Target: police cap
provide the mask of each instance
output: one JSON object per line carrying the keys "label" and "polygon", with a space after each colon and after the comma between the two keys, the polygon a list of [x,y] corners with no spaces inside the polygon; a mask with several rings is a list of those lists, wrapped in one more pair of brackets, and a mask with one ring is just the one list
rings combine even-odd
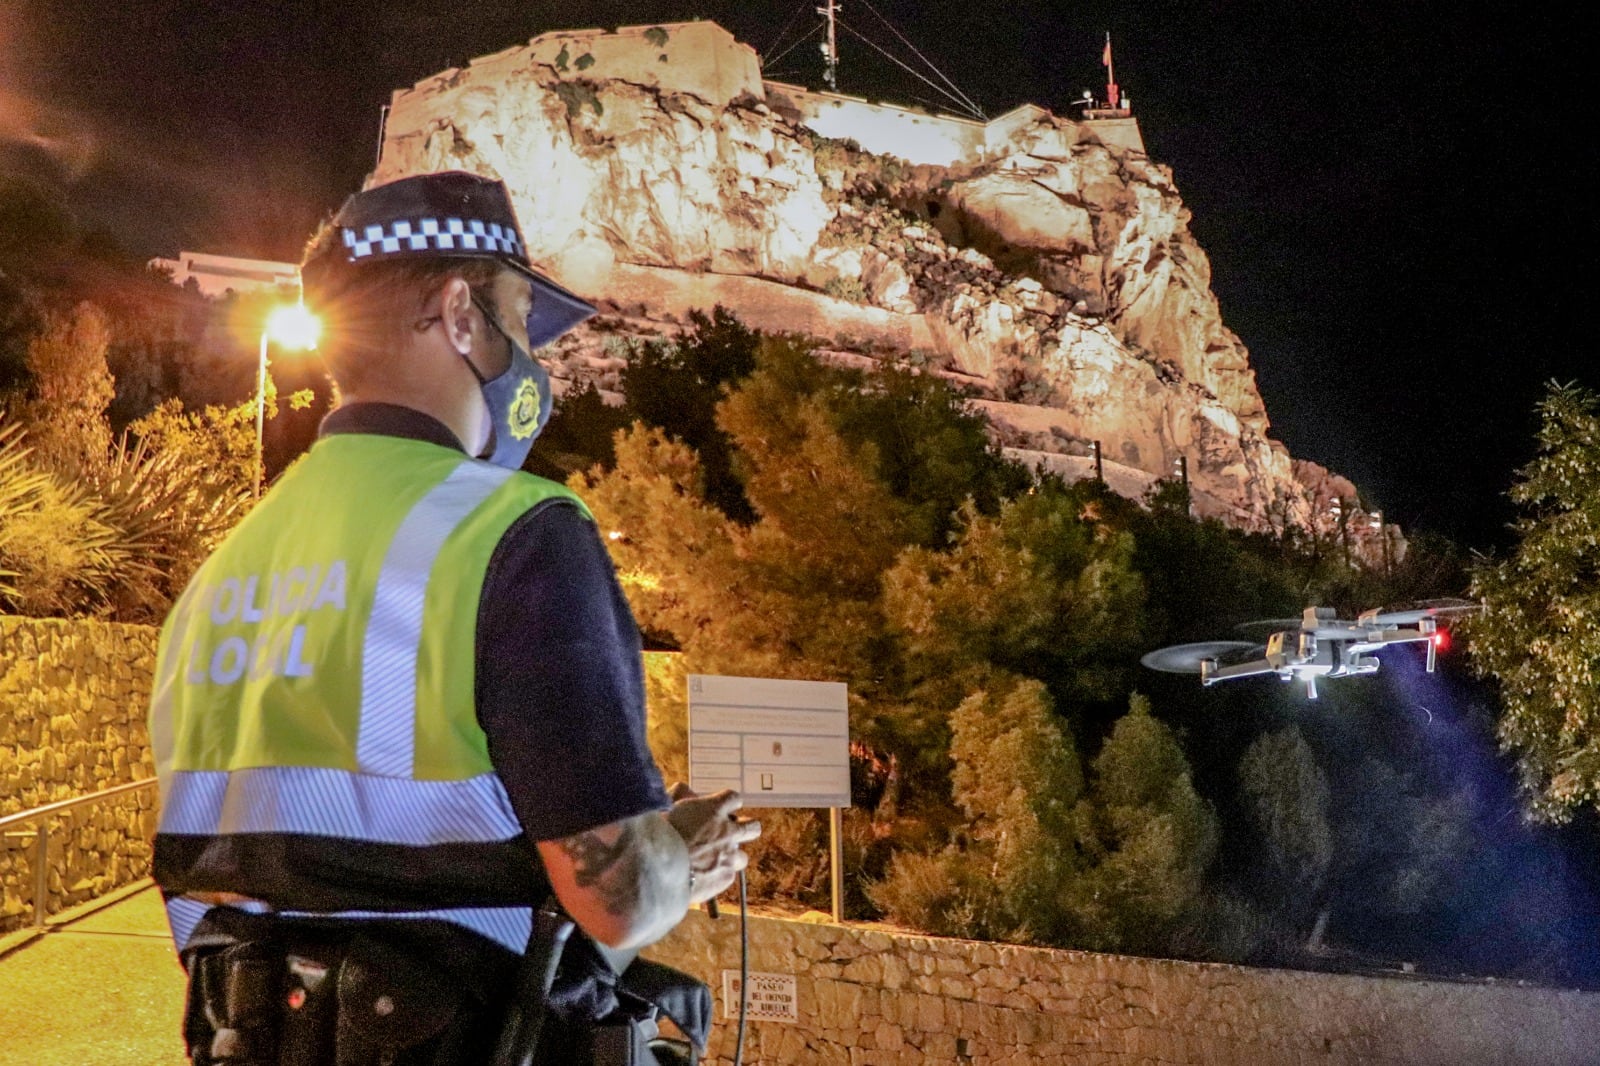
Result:
{"label": "police cap", "polygon": [[526,277],[533,287],[533,304],[527,320],[530,348],[540,348],[596,313],[593,306],[532,268],[507,189],[502,182],[459,170],[409,177],[361,191],[348,198],[334,219],[349,262],[362,263],[421,258],[480,258],[497,260]]}

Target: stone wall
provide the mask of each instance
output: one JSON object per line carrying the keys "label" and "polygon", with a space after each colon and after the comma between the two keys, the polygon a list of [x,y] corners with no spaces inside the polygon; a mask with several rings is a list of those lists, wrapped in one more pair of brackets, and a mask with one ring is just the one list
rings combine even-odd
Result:
{"label": "stone wall", "polygon": [[834,93],[810,91],[799,86],[770,81],[765,84],[768,104],[778,113],[830,139],[851,139],[870,152],[892,155],[912,163],[945,166],[980,160],[986,155],[988,144],[984,123],[957,116],[929,113],[910,108]]}
{"label": "stone wall", "polygon": [[[778,114],[831,139],[852,140],[870,152],[894,156],[912,163],[945,167],[975,163],[1006,154],[1020,131],[1036,122],[1053,118],[1048,111],[1034,104],[1024,104],[986,122],[947,113],[939,113],[830,92],[808,90],[800,86],[770,80],[765,82],[767,104]],[[1069,124],[1071,128],[1106,145],[1127,152],[1146,153],[1136,118],[1129,117]]]}
{"label": "stone wall", "polygon": [[[92,621],[45,620],[0,616],[0,816],[87,794],[115,785],[153,776],[154,765],[145,723],[158,634],[154,628]],[[157,800],[153,790],[143,790],[54,817],[50,827],[49,914],[95,897],[148,874]],[[31,921],[34,852],[31,834],[0,839],[0,935]]]}
{"label": "stone wall", "polygon": [[[970,1064],[977,1066],[1164,1063],[1236,1066],[1400,1063],[1469,1066],[1494,1063],[1591,1064],[1600,1045],[1600,994],[1508,985],[1344,976],[1027,948],[892,933],[877,929],[754,917],[750,921],[750,970],[793,976],[799,1021],[750,1023],[744,1061],[792,1064]],[[717,1002],[712,1061],[731,1062],[735,1023],[724,1018],[723,971],[738,972],[739,920],[727,912],[717,923],[694,911],[681,927],[648,954],[706,979]]]}

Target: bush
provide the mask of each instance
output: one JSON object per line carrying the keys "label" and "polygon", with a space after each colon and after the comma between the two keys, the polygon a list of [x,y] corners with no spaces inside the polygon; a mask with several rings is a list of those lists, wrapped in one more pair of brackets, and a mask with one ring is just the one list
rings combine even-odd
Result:
{"label": "bush", "polygon": [[0,493],[12,498],[12,506],[0,519],[0,592],[8,601],[6,611],[37,617],[104,613],[120,553],[116,551],[116,531],[103,522],[95,501],[87,492],[64,485],[49,476],[36,480],[29,478],[26,490],[14,484]]}
{"label": "bush", "polygon": [[993,917],[1001,910],[994,879],[967,853],[953,847],[936,854],[903,851],[895,855],[885,879],[867,887],[868,898],[894,922],[930,934],[974,939],[994,936]]}
{"label": "bush", "polygon": [[158,622],[199,564],[249,505],[248,470],[235,453],[242,415],[217,409],[195,417],[174,408],[160,411],[142,439],[123,437],[93,469],[71,471],[40,463],[18,424],[0,428],[0,609],[41,617],[94,615],[135,622]]}
{"label": "bush", "polygon": [[826,823],[820,812],[811,810],[767,809],[757,812],[763,828],[761,837],[746,848],[750,861],[747,873],[749,891],[752,896],[771,899],[784,898],[797,901],[809,907],[826,910],[829,906],[829,853]]}
{"label": "bush", "polygon": [[858,304],[864,304],[868,302],[868,294],[861,280],[856,277],[837,276],[828,280],[823,286],[823,292],[838,299]]}

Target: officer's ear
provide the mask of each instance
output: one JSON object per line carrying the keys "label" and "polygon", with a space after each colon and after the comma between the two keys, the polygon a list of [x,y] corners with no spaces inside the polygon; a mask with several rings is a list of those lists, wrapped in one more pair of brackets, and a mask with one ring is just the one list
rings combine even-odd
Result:
{"label": "officer's ear", "polygon": [[458,276],[450,278],[440,286],[436,293],[438,314],[447,339],[453,348],[463,355],[471,354],[473,343],[473,305],[471,288],[466,280]]}

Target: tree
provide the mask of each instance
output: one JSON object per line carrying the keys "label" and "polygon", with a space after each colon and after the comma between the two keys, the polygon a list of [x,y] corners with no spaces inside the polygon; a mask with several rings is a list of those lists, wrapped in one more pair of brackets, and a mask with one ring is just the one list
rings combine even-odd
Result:
{"label": "tree", "polygon": [[993,517],[982,515],[972,503],[958,513],[963,527],[955,544],[941,551],[917,546],[905,552],[883,580],[885,607],[907,652],[909,679],[937,690],[967,684],[967,671],[998,668],[1046,682],[1062,712],[1072,716],[1085,702],[1116,697],[1123,650],[1142,636],[1143,581],[1132,569],[1133,539],[1096,518],[1079,491],[1046,482],[1034,492],[1005,501]]}
{"label": "tree", "polygon": [[1214,812],[1193,788],[1188,763],[1170,729],[1151,714],[1148,699],[1133,693],[1127,714],[1117,722],[1094,762],[1089,804],[1084,820],[1092,829],[1081,845],[1089,866],[1080,877],[1060,887],[1079,932],[1078,945],[1106,950],[1161,951],[1177,922],[1202,895],[1207,869],[1216,851],[1218,829]]}
{"label": "tree", "polygon": [[109,567],[104,548],[114,540],[113,532],[98,518],[93,500],[80,488],[64,484],[36,464],[20,424],[0,425],[0,610],[44,617],[69,613],[86,600],[98,601],[99,582],[95,579]]}
{"label": "tree", "polygon": [[1578,805],[1600,806],[1600,674],[1594,669],[1600,655],[1600,397],[1580,386],[1552,384],[1539,406],[1538,454],[1521,470],[1509,496],[1521,511],[1513,527],[1517,541],[1507,558],[1481,563],[1473,571],[1472,594],[1484,602],[1485,611],[1467,625],[1476,668],[1498,682],[1504,707],[1497,727],[1502,744],[1515,754],[1529,807],[1535,816],[1560,822]]}
{"label": "tree", "polygon": [[116,390],[106,361],[111,333],[106,315],[92,304],[82,302],[68,312],[46,311],[40,330],[28,344],[26,360],[31,382],[24,402],[18,404],[13,416],[26,426],[38,461],[70,473],[92,472],[103,467],[111,449],[111,433],[105,416]]}
{"label": "tree", "polygon": [[1177,924],[1201,896],[1217,837],[1216,816],[1192,788],[1187,763],[1170,730],[1150,715],[1148,701],[1135,695],[1096,759],[1087,789],[1076,747],[1042,684],[997,672],[986,687],[966,698],[951,716],[952,795],[966,817],[965,826],[942,851],[900,852],[870,895],[892,918],[931,932],[1107,950],[1163,950]]}
{"label": "tree", "polygon": [[614,440],[616,434],[627,427],[632,421],[624,409],[607,404],[597,387],[591,381],[580,388],[570,388],[556,403],[549,423],[536,442],[525,468],[541,476],[561,480],[595,465],[608,469],[616,464]]}
{"label": "tree", "polygon": [[26,385],[27,379],[27,346],[38,328],[39,318],[38,299],[31,289],[0,269],[0,403],[5,402],[3,398]]}
{"label": "tree", "polygon": [[1216,639],[1220,623],[1293,615],[1305,606],[1301,584],[1295,580],[1293,563],[1253,550],[1246,537],[1214,520],[1195,520],[1171,502],[1170,495],[1181,494],[1181,482],[1164,482],[1150,509],[1127,514],[1126,523],[1135,540],[1134,562],[1148,590],[1146,618],[1152,640],[1160,644]]}
{"label": "tree", "polygon": [[980,514],[993,515],[1003,501],[1026,492],[1034,480],[1024,467],[1007,459],[990,438],[986,417],[969,406],[967,394],[940,378],[893,361],[876,370],[864,387],[840,396],[839,429],[846,438],[874,446],[877,474],[897,498],[910,504],[913,542],[926,547],[942,548],[949,543],[959,524],[962,505],[969,500]]}
{"label": "tree", "polygon": [[[640,423],[616,437],[614,469],[596,469],[575,480],[607,532],[620,576],[643,628],[672,639],[693,671],[843,680],[851,686],[852,730],[863,787],[895,812],[881,824],[850,829],[874,855],[887,855],[886,833],[923,834],[929,818],[948,823],[948,717],[960,696],[929,706],[908,697],[899,647],[884,616],[883,579],[904,550],[928,534],[928,492],[958,501],[956,486],[973,466],[958,450],[982,453],[988,443],[937,429],[962,416],[957,403],[938,401],[930,384],[919,424],[954,447],[921,446],[921,470],[947,472],[900,477],[901,493],[890,483],[877,434],[896,423],[899,391],[882,389],[878,377],[823,364],[791,338],[763,338],[748,372],[738,365],[737,351],[706,357],[687,350],[671,355],[673,388],[715,400],[716,437],[680,422],[678,433]],[[759,861],[751,885],[771,887],[797,878],[772,873],[802,853],[816,821],[808,815],[768,819],[771,832],[756,850],[771,853],[771,862]],[[735,480],[738,508],[705,472],[705,449],[726,448],[726,475]],[[907,793],[908,770],[931,777],[937,788],[920,791],[916,809],[896,805]],[[917,449],[891,443],[896,469],[905,466]],[[667,420],[658,398],[639,403]]]}
{"label": "tree", "polygon": [[1239,784],[1250,820],[1263,845],[1263,856],[1275,899],[1297,912],[1293,917],[1302,919],[1318,909],[1333,851],[1333,837],[1329,817],[1329,785],[1311,749],[1298,729],[1291,726],[1257,737],[1247,749],[1239,764]]}
{"label": "tree", "polygon": [[951,716],[952,795],[967,817],[971,842],[988,865],[1001,906],[987,933],[1005,938],[1057,942],[1068,932],[1056,897],[1061,883],[1077,874],[1080,866],[1074,844],[1077,809],[1084,787],[1083,774],[1071,733],[1063,727],[1042,684],[996,675],[989,687],[966,698]]}
{"label": "tree", "polygon": [[36,462],[19,425],[0,428],[0,609],[38,617],[101,615],[129,622],[158,623],[192,573],[249,506],[248,474],[241,483],[237,465],[216,461],[215,432],[195,432],[188,447],[175,447],[173,435],[152,434],[147,440],[120,439],[96,472],[71,474]]}
{"label": "tree", "polygon": [[706,499],[732,517],[745,522],[753,516],[731,464],[731,442],[719,421],[717,408],[729,389],[755,370],[759,337],[719,305],[709,317],[697,310],[690,312],[691,330],[678,341],[637,345],[620,381],[628,415],[662,431],[694,449],[699,455]]}
{"label": "tree", "polygon": [[1061,905],[1060,885],[1080,873],[1082,865],[1075,847],[1084,779],[1072,738],[1055,713],[1042,684],[996,672],[986,687],[967,696],[951,715],[952,796],[967,819],[960,838],[936,852],[903,851],[894,857],[886,877],[868,891],[871,899],[895,919],[937,934],[1059,944],[1070,939],[1069,915]]}

